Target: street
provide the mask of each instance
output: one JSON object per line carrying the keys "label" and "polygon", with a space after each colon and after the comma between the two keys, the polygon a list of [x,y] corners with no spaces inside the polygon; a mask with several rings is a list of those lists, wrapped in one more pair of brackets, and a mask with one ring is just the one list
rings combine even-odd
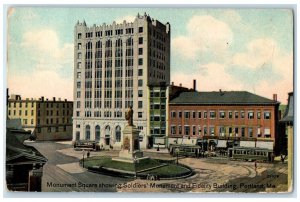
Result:
{"label": "street", "polygon": [[[63,149],[71,148],[71,145],[63,144],[52,142],[26,142],[27,145],[33,146],[45,156],[48,160],[43,169],[42,188],[42,192],[69,192],[73,191],[80,192],[117,192],[116,187],[112,186],[109,187],[105,186],[100,187],[98,186],[92,186],[92,184],[98,184],[96,185],[107,184],[122,183],[130,181],[128,179],[111,177],[90,172],[84,169],[79,166],[79,159],[77,158],[65,155],[57,151]],[[76,186],[67,186],[75,183]],[[56,184],[57,186],[53,185]]]}
{"label": "street", "polygon": [[[139,180],[133,180],[122,178],[112,177],[89,172],[81,167],[78,162],[82,157],[82,151],[75,151],[69,143],[45,142],[27,142],[26,144],[33,146],[43,154],[48,160],[44,167],[42,187],[42,192],[68,192],[72,191],[81,192],[190,192],[262,192],[287,192],[287,164],[278,163],[258,163],[256,169],[254,162],[232,161],[225,159],[206,159],[184,158],[180,159],[179,163],[187,165],[194,169],[195,175],[185,179],[163,180],[159,181]],[[143,155],[155,158],[162,158],[167,159],[173,158],[167,152],[161,153],[145,151]],[[119,151],[109,150],[111,151],[91,152],[91,156],[117,156]]]}

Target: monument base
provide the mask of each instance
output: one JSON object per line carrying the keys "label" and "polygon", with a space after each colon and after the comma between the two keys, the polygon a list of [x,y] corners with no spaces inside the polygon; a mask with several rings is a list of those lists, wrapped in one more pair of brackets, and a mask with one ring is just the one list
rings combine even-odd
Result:
{"label": "monument base", "polygon": [[138,164],[138,162],[146,159],[149,159],[149,157],[143,157],[143,152],[139,150],[133,151],[135,152],[130,152],[127,150],[121,150],[118,157],[112,158],[112,160],[117,161],[132,163],[134,163],[135,160]]}

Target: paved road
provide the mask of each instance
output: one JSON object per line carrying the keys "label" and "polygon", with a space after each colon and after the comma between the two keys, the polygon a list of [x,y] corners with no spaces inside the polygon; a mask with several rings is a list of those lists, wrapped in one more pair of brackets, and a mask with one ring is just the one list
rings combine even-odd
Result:
{"label": "paved road", "polygon": [[116,192],[117,190],[115,184],[125,183],[129,181],[128,179],[112,177],[89,172],[83,169],[77,164],[80,159],[73,157],[65,155],[56,151],[63,149],[71,147],[72,146],[68,145],[52,142],[27,142],[26,144],[34,147],[44,155],[48,160],[43,169],[44,170],[42,182],[42,192],[69,192],[73,191],[88,192]]}

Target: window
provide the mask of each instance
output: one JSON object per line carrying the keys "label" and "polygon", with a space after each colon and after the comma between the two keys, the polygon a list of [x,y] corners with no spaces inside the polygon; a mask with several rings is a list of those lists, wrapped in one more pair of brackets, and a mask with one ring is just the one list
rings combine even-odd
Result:
{"label": "window", "polygon": [[142,118],[142,112],[138,112],[138,118]]}
{"label": "window", "polygon": [[201,132],[201,126],[198,126],[198,135],[201,135],[202,130]]}
{"label": "window", "polygon": [[90,140],[90,127],[88,124],[85,129],[85,140]]}
{"label": "window", "polygon": [[183,112],[179,111],[178,116],[180,118],[182,118],[182,113]]}
{"label": "window", "polygon": [[139,37],[139,44],[143,44],[143,37]]}
{"label": "window", "polygon": [[76,111],[76,116],[79,117],[80,117],[80,112],[78,111]]}
{"label": "window", "polygon": [[31,110],[31,116],[35,115],[34,114],[34,110]]}
{"label": "window", "polygon": [[172,135],[176,134],[176,126],[171,126],[171,133]]}
{"label": "window", "polygon": [[115,136],[116,142],[120,142],[121,140],[121,127],[119,126],[116,127]]}
{"label": "window", "polygon": [[208,129],[210,130],[210,135],[213,136],[215,135],[215,130],[214,126],[212,126]]}
{"label": "window", "polygon": [[138,65],[143,65],[143,58],[139,58],[138,61]]}
{"label": "window", "polygon": [[195,135],[196,135],[196,126],[192,126],[192,134]]}
{"label": "window", "polygon": [[58,132],[59,130],[59,128],[57,127],[55,127],[55,132]]}
{"label": "window", "polygon": [[77,82],[77,88],[81,88],[81,82]]}
{"label": "window", "polygon": [[143,101],[138,101],[138,108],[143,108]]}
{"label": "window", "polygon": [[261,137],[261,128],[259,126],[257,129],[257,137]]}
{"label": "window", "polygon": [[196,112],[194,111],[193,110],[192,115],[193,119],[197,118],[196,117]]}
{"label": "window", "polygon": [[271,136],[270,128],[265,128],[264,131],[264,137],[266,138],[270,138]]}
{"label": "window", "polygon": [[28,114],[27,110],[25,110],[25,116],[29,115]]}
{"label": "window", "polygon": [[77,64],[77,69],[81,69],[82,68],[82,64],[83,63],[79,62]]}
{"label": "window", "polygon": [[204,119],[208,118],[207,117],[207,112],[205,110],[204,115]]}
{"label": "window", "polygon": [[77,72],[77,77],[78,79],[81,78],[81,72]]}
{"label": "window", "polygon": [[31,124],[35,123],[34,122],[33,118],[32,120],[31,118]]}
{"label": "window", "polygon": [[259,112],[261,111],[257,112],[257,119],[261,119],[261,112]]}
{"label": "window", "polygon": [[184,111],[184,117],[187,119],[191,118],[190,117],[190,112],[186,111],[185,113]]}
{"label": "window", "polygon": [[248,119],[254,119],[254,112],[252,111],[248,111]]}
{"label": "window", "polygon": [[236,126],[235,131],[235,137],[237,137],[239,133],[239,130]]}
{"label": "window", "polygon": [[143,97],[143,91],[142,90],[138,90],[138,97]]}
{"label": "window", "polygon": [[82,58],[82,54],[80,53],[78,53],[78,57],[76,58],[81,59]]}
{"label": "window", "polygon": [[190,133],[190,126],[186,125],[185,127],[184,125],[184,135],[189,135]]}
{"label": "window", "polygon": [[248,129],[248,137],[253,137],[253,129],[254,128],[250,127]]}
{"label": "window", "polygon": [[78,39],[81,39],[82,38],[82,34],[80,33],[78,33]]}
{"label": "window", "polygon": [[143,69],[138,69],[138,76],[143,76]]}
{"label": "window", "polygon": [[243,126],[241,129],[241,136],[244,137],[245,137],[245,128]]}
{"label": "window", "polygon": [[47,130],[50,134],[51,131],[51,127],[48,127]]}
{"label": "window", "polygon": [[235,119],[238,119],[239,117],[239,112],[236,111],[235,114]]}
{"label": "window", "polygon": [[200,110],[198,113],[198,119],[201,119],[202,114]]}
{"label": "window", "polygon": [[243,111],[241,111],[241,118],[243,119],[245,116],[245,112]]}
{"label": "window", "polygon": [[207,127],[205,126],[203,127],[204,131],[204,136],[208,135],[207,134]]}
{"label": "window", "polygon": [[178,132],[181,136],[182,132],[182,126],[180,126],[182,125],[178,126]]}
{"label": "window", "polygon": [[38,134],[39,133],[41,133],[41,128],[39,126],[37,129]]}
{"label": "window", "polygon": [[138,86],[141,87],[143,86],[143,80],[139,79],[138,82]]}
{"label": "window", "polygon": [[265,111],[264,114],[264,119],[270,119],[271,117],[271,113],[269,111]]}
{"label": "window", "polygon": [[138,50],[139,55],[143,55],[143,48],[139,48],[139,52]]}
{"label": "window", "polygon": [[231,119],[233,118],[233,114],[230,110],[228,113],[228,118]]}
{"label": "window", "polygon": [[219,136],[225,136],[225,127],[224,126],[220,126],[219,129]]}
{"label": "window", "polygon": [[139,27],[139,33],[143,33],[143,27]]}
{"label": "window", "polygon": [[176,113],[177,112],[173,111],[172,110],[171,115],[172,118],[176,118]]}
{"label": "window", "polygon": [[225,111],[220,111],[219,114],[219,118],[222,119],[226,118],[226,114]]}
{"label": "window", "polygon": [[214,111],[210,111],[210,119],[215,119],[216,117],[216,112]]}
{"label": "window", "polygon": [[19,111],[19,116],[23,115],[22,114],[22,111],[20,109]]}
{"label": "window", "polygon": [[81,43],[78,43],[78,47],[77,47],[79,51],[82,47]]}

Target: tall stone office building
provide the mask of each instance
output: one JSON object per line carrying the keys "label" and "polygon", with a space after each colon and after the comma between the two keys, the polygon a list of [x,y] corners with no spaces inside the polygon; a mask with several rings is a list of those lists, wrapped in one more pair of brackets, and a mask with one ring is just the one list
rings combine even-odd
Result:
{"label": "tall stone office building", "polygon": [[140,15],[138,14],[134,21],[129,23],[124,20],[120,25],[115,22],[110,25],[103,24],[99,26],[95,25],[88,27],[85,22],[81,23],[77,22],[74,32],[74,90],[73,141],[78,140],[95,140],[104,147],[117,149],[121,148],[122,131],[126,125],[125,116],[125,112],[129,106],[133,106],[134,114],[133,118],[134,124],[140,131],[140,139],[141,147],[144,148],[155,143],[155,137],[161,137],[162,139],[166,136],[167,108],[168,86],[170,82],[170,23],[163,24],[156,20],[150,18],[148,14]]}

